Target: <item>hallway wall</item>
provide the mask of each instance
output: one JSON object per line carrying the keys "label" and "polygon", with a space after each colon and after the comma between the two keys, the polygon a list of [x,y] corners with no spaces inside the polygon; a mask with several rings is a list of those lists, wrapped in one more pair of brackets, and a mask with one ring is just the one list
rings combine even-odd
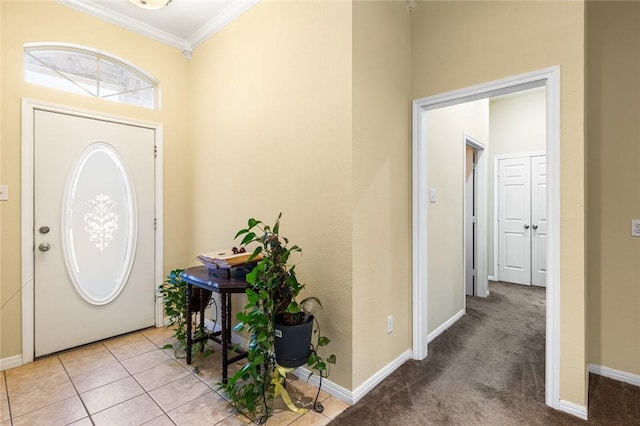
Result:
{"label": "hallway wall", "polygon": [[[332,340],[331,346],[320,350],[325,354],[336,353],[338,363],[332,368],[330,380],[348,389],[352,387],[352,296],[353,219],[352,206],[352,4],[345,2],[280,2],[262,1],[197,48],[190,65],[191,97],[189,104],[189,122],[193,129],[193,156],[188,164],[193,175],[193,209],[189,219],[196,231],[189,249],[194,263],[196,254],[239,244],[234,239],[237,230],[247,225],[248,218],[253,217],[271,224],[282,211],[281,233],[303,249],[303,255],[295,260],[299,279],[308,285],[305,294],[319,297],[324,307],[318,316],[324,334]],[[243,294],[233,302],[236,307],[243,306]]]}
{"label": "hallway wall", "polygon": [[637,163],[640,156],[640,145],[638,138],[640,123],[638,112],[640,108],[640,60],[636,54],[640,49],[640,2],[587,2],[587,98],[588,178],[587,208],[588,218],[586,233],[588,237],[588,362],[594,364],[640,377],[640,273],[638,266],[640,255],[640,238],[630,236],[630,219],[640,219],[640,168]]}

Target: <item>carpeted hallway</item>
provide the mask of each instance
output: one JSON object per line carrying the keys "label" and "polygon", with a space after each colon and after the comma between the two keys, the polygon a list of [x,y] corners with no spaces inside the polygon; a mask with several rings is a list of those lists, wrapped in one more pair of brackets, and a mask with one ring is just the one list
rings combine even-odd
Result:
{"label": "carpeted hallway", "polygon": [[[597,377],[591,380],[592,404],[590,410],[591,420],[587,422],[547,407],[544,403],[545,289],[511,284],[491,282],[489,298],[467,298],[467,314],[429,345],[429,356],[424,362],[408,361],[360,401],[331,422],[331,426],[356,425],[580,425],[588,424],[617,425],[640,425],[640,388]],[[625,394],[623,398],[613,397],[617,394]]]}

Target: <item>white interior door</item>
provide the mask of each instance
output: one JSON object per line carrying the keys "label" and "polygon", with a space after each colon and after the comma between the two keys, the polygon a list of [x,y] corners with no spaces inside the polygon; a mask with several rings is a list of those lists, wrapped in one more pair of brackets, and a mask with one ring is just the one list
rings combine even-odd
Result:
{"label": "white interior door", "polygon": [[36,110],[34,120],[34,233],[35,266],[34,275],[35,355],[39,356],[153,325],[155,316],[154,255],[154,150],[155,130],[147,128],[52,112]]}
{"label": "white interior door", "polygon": [[533,285],[540,286],[546,286],[547,224],[547,168],[546,155],[531,156],[531,197],[532,201],[531,205],[532,259],[532,272],[531,281]]}
{"label": "white interior door", "polygon": [[499,249],[499,275],[501,281],[530,285],[531,281],[531,242],[530,217],[531,213],[530,198],[530,157],[519,157],[499,160],[498,182],[499,186],[499,211],[498,215]]}

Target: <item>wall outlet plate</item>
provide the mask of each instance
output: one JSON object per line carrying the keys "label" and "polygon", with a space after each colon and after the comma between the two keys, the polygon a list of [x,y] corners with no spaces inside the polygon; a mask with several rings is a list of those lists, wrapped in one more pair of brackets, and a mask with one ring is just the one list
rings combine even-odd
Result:
{"label": "wall outlet plate", "polygon": [[640,219],[636,219],[638,220],[632,220],[631,223],[631,236],[634,237],[640,237]]}

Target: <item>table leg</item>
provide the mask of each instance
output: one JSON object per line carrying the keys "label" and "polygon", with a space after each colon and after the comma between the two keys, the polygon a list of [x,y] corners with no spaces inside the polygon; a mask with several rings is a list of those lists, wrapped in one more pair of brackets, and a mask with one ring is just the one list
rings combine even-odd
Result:
{"label": "table leg", "polygon": [[191,364],[192,334],[191,302],[192,284],[187,284],[185,297],[186,301],[186,319],[186,358],[187,364]]}
{"label": "table leg", "polygon": [[230,311],[227,305],[229,294],[221,293],[221,306],[222,328],[221,332],[222,354],[222,383],[227,383],[228,367],[228,349],[227,345],[230,340]]}

